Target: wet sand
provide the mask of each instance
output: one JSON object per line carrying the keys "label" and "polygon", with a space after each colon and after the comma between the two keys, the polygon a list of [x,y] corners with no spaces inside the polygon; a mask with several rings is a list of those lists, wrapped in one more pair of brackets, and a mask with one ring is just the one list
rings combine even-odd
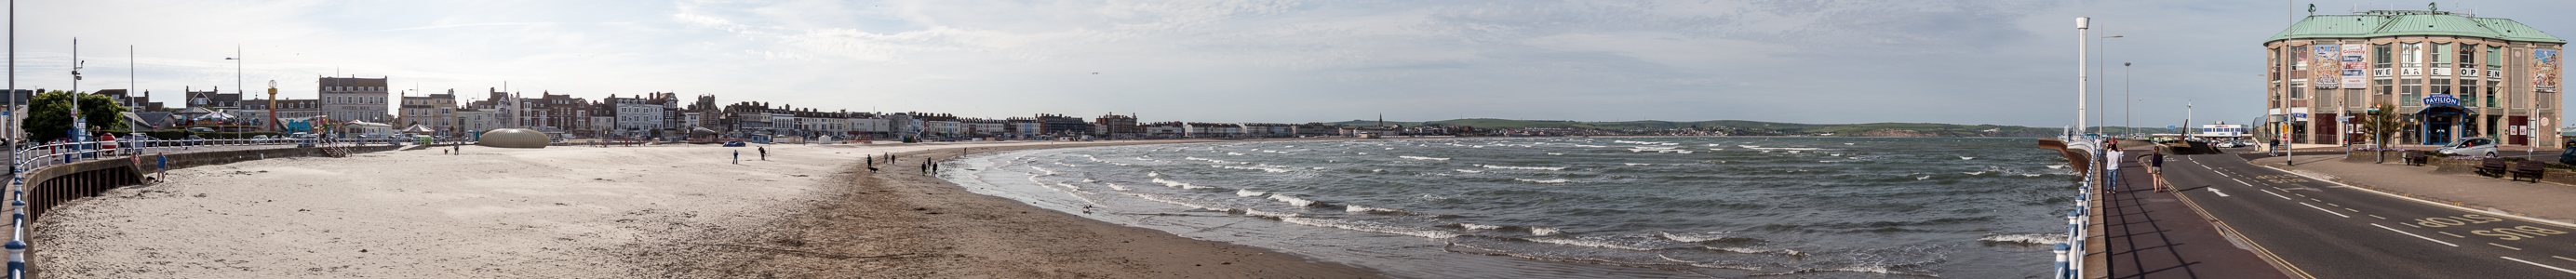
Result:
{"label": "wet sand", "polygon": [[[630,278],[634,277],[755,278],[1372,278],[1376,272],[1247,246],[1185,238],[1155,230],[1122,226],[974,193],[918,171],[923,161],[977,152],[1090,145],[1169,143],[1185,141],[1126,141],[1072,144],[1044,142],[955,144],[769,145],[770,161],[727,162],[730,151],[757,159],[754,149],[696,145],[608,148],[505,149],[466,147],[464,155],[443,155],[436,149],[368,153],[350,158],[284,158],[175,170],[169,183],[118,189],[55,209],[35,226],[33,268],[45,276],[142,278],[447,277]],[[879,163],[876,173],[861,166],[864,156],[896,152],[901,161]]]}

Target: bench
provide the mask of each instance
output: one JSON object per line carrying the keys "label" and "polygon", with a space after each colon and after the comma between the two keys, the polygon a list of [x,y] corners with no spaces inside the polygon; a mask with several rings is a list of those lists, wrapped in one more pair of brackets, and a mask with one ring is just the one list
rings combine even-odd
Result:
{"label": "bench", "polygon": [[2512,177],[2508,178],[2515,181],[2527,175],[2532,178],[2531,181],[2536,183],[2541,177],[2544,172],[2544,162],[2534,161],[2523,161],[2515,164],[2510,171]]}
{"label": "bench", "polygon": [[2501,176],[2506,174],[2507,170],[2513,166],[2502,158],[2489,158],[2482,160],[2482,164],[2477,167],[2477,172],[2482,175],[2489,175],[2489,174]]}
{"label": "bench", "polygon": [[2430,157],[2425,154],[2425,151],[2415,150],[2411,150],[2404,153],[2402,160],[2405,164],[2412,165],[2421,165],[2427,163]]}

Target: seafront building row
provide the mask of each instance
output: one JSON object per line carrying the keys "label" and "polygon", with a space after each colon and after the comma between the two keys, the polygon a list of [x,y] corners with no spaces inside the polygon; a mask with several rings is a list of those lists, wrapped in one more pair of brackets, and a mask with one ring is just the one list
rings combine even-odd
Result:
{"label": "seafront building row", "polygon": [[[1075,138],[1116,139],[1319,137],[1452,133],[1452,127],[1346,127],[1316,123],[1292,124],[1279,123],[1143,122],[1134,114],[1106,114],[1089,118],[1041,113],[1023,117],[981,118],[929,112],[855,112],[752,101],[719,103],[716,94],[685,96],[667,91],[589,99],[544,91],[532,95],[490,88],[478,100],[465,101],[452,89],[439,93],[399,95],[387,87],[390,77],[318,77],[315,99],[300,99],[266,96],[256,93],[224,92],[219,88],[184,88],[184,105],[175,107],[152,101],[150,92],[129,93],[126,89],[107,89],[88,93],[107,96],[129,111],[128,121],[145,130],[199,127],[231,131],[310,132],[316,120],[350,123],[344,133],[404,133],[441,136],[469,136],[476,132],[500,128],[523,128],[573,138],[624,137],[677,138],[712,134],[719,137],[829,137],[841,139]],[[12,100],[22,100],[39,90],[20,90]]]}

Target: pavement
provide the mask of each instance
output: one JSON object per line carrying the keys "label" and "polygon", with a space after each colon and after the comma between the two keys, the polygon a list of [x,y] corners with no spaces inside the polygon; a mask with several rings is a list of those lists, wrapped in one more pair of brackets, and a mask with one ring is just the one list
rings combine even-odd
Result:
{"label": "pavement", "polygon": [[[2099,254],[2088,255],[2087,262],[2104,264],[2087,266],[2095,271],[2087,278],[2290,278],[2248,249],[2222,234],[2224,223],[2206,221],[2197,211],[2175,194],[2154,192],[2149,186],[2151,175],[2139,164],[2127,163],[2111,173],[2119,176],[2123,185],[2099,193],[2098,224],[2088,249]],[[2142,148],[2130,150],[2131,156],[2144,153]]]}
{"label": "pavement", "polygon": [[[2165,176],[2181,191],[2171,194],[2115,194],[2106,200],[2117,201],[2121,195],[2144,197],[2144,208],[2154,210],[2161,196],[2195,210],[2201,219],[2153,217],[2155,227],[2121,230],[2155,232],[2142,235],[2110,235],[2109,243],[2140,242],[2144,237],[2173,238],[2170,253],[2182,260],[2163,260],[2152,250],[2137,252],[2131,268],[2118,267],[2124,261],[2115,255],[2109,278],[2238,278],[2284,276],[2298,278],[2576,278],[2576,236],[2568,236],[2576,227],[2548,220],[2554,216],[2576,216],[2576,208],[2559,204],[2576,199],[2576,187],[2459,175],[2432,174],[2429,167],[2407,167],[2397,164],[2342,163],[2340,152],[2287,158],[2233,154],[2168,156]],[[2207,231],[2186,224],[2202,220],[2239,250],[2187,249],[2208,244]],[[2240,265],[2259,261],[2243,260],[2239,253],[2251,253],[2274,268],[2267,274]],[[2299,164],[2286,170],[2258,165],[2278,163],[2296,159]],[[2157,242],[2147,241],[2137,248],[2156,248]],[[2453,206],[2452,201],[2480,208]],[[2106,221],[2105,226],[2126,223]]]}

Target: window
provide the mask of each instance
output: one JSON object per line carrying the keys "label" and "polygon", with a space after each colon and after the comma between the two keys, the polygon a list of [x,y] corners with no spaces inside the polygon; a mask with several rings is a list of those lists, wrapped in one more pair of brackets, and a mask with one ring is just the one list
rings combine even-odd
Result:
{"label": "window", "polygon": [[2477,63],[2476,56],[2478,47],[2471,45],[2463,45],[2456,51],[2458,58],[2458,63],[2464,67],[2468,67]]}
{"label": "window", "polygon": [[2416,43],[2412,44],[2402,44],[2399,53],[2402,63],[2400,67],[2422,67],[2422,57],[2421,50],[2423,47],[2423,43]]}
{"label": "window", "polygon": [[2372,46],[2373,56],[2371,61],[2376,64],[2372,67],[2379,68],[2387,68],[2391,67],[2390,61],[2393,61],[2391,57],[2391,50],[2389,44],[2376,44]]}

